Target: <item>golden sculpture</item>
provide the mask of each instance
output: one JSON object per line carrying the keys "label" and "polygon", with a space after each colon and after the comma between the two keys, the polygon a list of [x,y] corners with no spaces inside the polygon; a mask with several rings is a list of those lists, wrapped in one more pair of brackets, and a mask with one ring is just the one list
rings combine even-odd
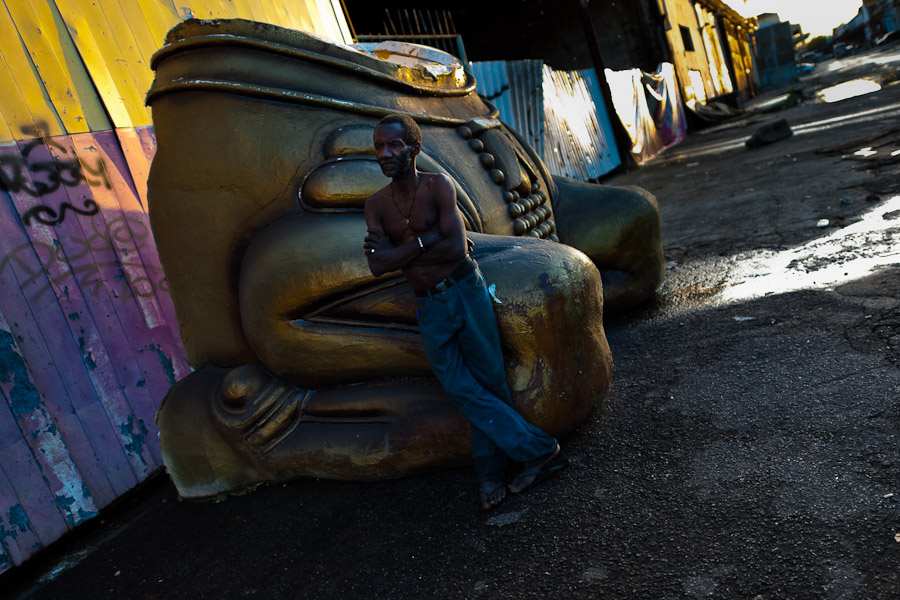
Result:
{"label": "golden sculpture", "polygon": [[308,476],[364,480],[393,477],[468,461],[468,427],[432,376],[417,334],[414,295],[400,274],[372,278],[360,247],[366,230],[362,211],[365,198],[388,182],[375,160],[371,134],[379,118],[389,113],[409,113],[421,126],[425,140],[419,170],[445,173],[455,182],[458,204],[494,298],[510,386],[516,409],[555,437],[572,430],[600,403],[610,384],[612,360],[603,329],[601,309],[633,307],[656,291],[664,273],[656,199],[643,190],[605,187],[550,176],[536,154],[475,94],[473,78],[441,51],[388,43],[368,54],[296,31],[242,20],[188,21],[175,26],[152,63],[157,77],[149,93],[158,145],[149,180],[150,217],[189,361],[198,370],[172,387],[158,413],[163,459],[182,497],[204,497],[243,489],[265,482]]}

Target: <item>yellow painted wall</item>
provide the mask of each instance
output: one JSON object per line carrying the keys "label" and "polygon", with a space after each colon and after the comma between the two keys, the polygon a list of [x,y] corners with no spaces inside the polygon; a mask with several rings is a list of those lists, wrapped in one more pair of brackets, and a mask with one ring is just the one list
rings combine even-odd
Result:
{"label": "yellow painted wall", "polygon": [[151,125],[150,111],[144,104],[144,97],[152,82],[150,58],[161,45],[168,30],[180,21],[189,18],[244,18],[312,32],[337,42],[350,43],[352,39],[339,0],[180,0],[177,4],[172,0],[0,0],[0,114],[0,143],[23,139]]}
{"label": "yellow painted wall", "polygon": [[[753,91],[747,79],[751,77],[750,51],[747,39],[748,32],[743,26],[752,26],[747,23],[739,27],[728,19],[741,18],[737,12],[726,12],[726,40],[722,39],[713,12],[716,8],[711,9],[691,0],[657,0],[660,11],[665,16],[667,38],[671,48],[677,78],[681,85],[685,103],[695,102],[705,103],[707,99],[726,94],[738,89],[745,97]],[[736,75],[737,81],[733,80],[726,61],[725,52],[730,52],[735,69],[740,69],[741,73]],[[681,31],[682,26],[689,31],[694,50],[686,50]],[[729,36],[739,38],[733,40]]]}
{"label": "yellow painted wall", "polygon": [[723,48],[716,23],[715,14],[698,4],[694,4],[697,17],[710,71],[710,81],[715,91],[715,96],[727,94],[733,92],[733,86],[723,54]]}
{"label": "yellow painted wall", "polygon": [[[694,6],[689,0],[659,0],[669,28],[667,34],[678,79],[682,83],[685,103],[694,100],[703,103],[708,98],[716,95],[712,85],[708,60]],[[687,49],[681,33],[682,26],[688,30],[693,44],[693,50]],[[692,70],[696,75],[691,77]]]}

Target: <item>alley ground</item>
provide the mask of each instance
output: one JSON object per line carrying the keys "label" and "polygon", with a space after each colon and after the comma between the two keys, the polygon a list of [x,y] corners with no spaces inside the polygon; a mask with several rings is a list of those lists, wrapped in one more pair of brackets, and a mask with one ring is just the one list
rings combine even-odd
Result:
{"label": "alley ground", "polygon": [[[486,514],[478,508],[470,469],[460,469],[373,485],[309,480],[267,487],[217,503],[180,502],[166,476],[159,476],[79,532],[0,581],[0,594],[34,599],[355,598],[582,598],[649,599],[701,598],[886,600],[900,598],[900,200],[900,114],[900,85],[833,104],[811,102],[816,89],[862,75],[895,80],[897,63],[875,54],[822,64],[800,83],[808,100],[775,113],[756,113],[702,130],[648,165],[604,183],[642,185],[656,194],[661,205],[669,277],[657,298],[641,310],[607,319],[607,332],[617,367],[607,403],[563,443],[573,464],[560,476]],[[796,134],[763,148],[749,150],[742,144],[762,123],[785,117]]]}

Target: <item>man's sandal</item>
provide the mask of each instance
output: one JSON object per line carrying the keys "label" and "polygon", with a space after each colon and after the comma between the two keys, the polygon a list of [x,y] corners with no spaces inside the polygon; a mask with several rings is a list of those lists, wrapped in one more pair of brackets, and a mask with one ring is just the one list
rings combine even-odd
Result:
{"label": "man's sandal", "polygon": [[517,475],[509,486],[509,490],[514,494],[518,494],[535,485],[543,481],[564,468],[568,465],[568,461],[565,457],[561,456],[561,448],[558,444],[556,448],[549,456],[527,464],[523,471]]}
{"label": "man's sandal", "polygon": [[487,482],[482,482],[479,487],[479,492],[482,508],[485,510],[489,510],[499,505],[505,498],[507,494],[507,488],[505,483],[501,481],[489,481]]}

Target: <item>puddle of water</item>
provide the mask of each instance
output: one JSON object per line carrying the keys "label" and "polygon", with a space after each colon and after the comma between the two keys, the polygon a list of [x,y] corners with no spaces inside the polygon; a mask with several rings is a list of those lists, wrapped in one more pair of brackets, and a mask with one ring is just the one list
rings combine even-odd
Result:
{"label": "puddle of water", "polygon": [[784,293],[805,289],[823,289],[867,276],[880,266],[900,263],[900,196],[891,198],[862,216],[861,220],[821,238],[813,240],[799,247],[779,252],[760,252],[741,258],[722,292],[721,300],[726,302],[746,300],[771,294]]}
{"label": "puddle of water", "polygon": [[867,79],[856,79],[839,84],[819,91],[818,96],[827,103],[831,103],[862,95],[868,94],[877,91],[881,89],[881,85],[874,81]]}

